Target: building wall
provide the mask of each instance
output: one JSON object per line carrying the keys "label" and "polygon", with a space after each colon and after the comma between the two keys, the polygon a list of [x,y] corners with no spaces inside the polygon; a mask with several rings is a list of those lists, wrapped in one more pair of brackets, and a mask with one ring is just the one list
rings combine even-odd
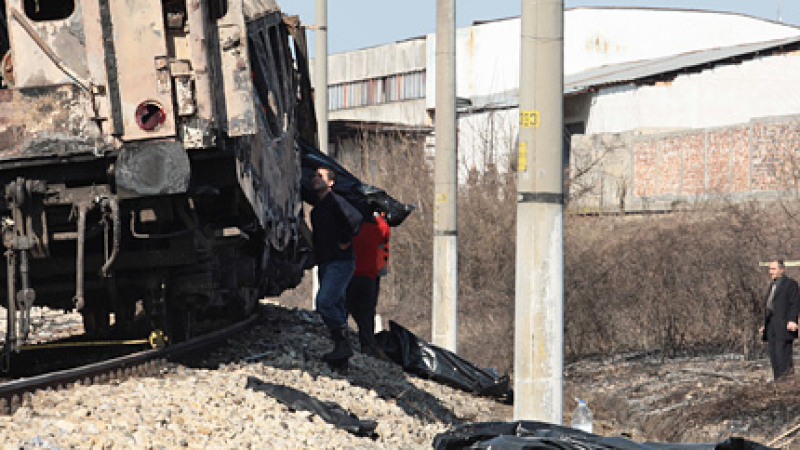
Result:
{"label": "building wall", "polygon": [[[520,71],[519,65],[520,45],[520,20],[516,18],[456,29],[456,97],[469,99],[474,107],[517,102]],[[435,109],[436,89],[436,43],[435,34],[429,34],[427,38],[428,70],[427,97],[427,109]]]}
{"label": "building wall", "polygon": [[779,116],[800,113],[800,96],[786,94],[800,91],[800,55],[797,51],[783,54],[764,56],[734,64],[720,65],[695,73],[680,74],[674,80],[650,85],[632,84],[602,88],[596,93],[582,95],[591,97],[591,102],[584,102],[583,114],[586,119],[586,132],[590,134],[639,130],[675,130],[704,128],[743,123],[755,117]]}
{"label": "building wall", "polygon": [[[564,73],[569,75],[600,66],[656,58],[703,49],[766,41],[800,35],[800,28],[734,13],[687,10],[632,8],[598,8],[587,7],[566,9],[564,23]],[[461,28],[456,31],[457,97],[471,99],[475,107],[517,102],[519,84],[520,18],[512,18]],[[435,109],[435,34],[429,34],[427,38],[427,108]]]}
{"label": "building wall", "polygon": [[[602,162],[570,187],[574,193],[587,188],[586,208],[660,208],[673,202],[717,195],[782,192],[787,177],[774,166],[785,162],[773,153],[784,145],[798,145],[789,129],[750,130],[753,125],[740,126],[755,117],[800,114],[800,97],[791,94],[800,90],[800,56],[792,52],[680,75],[672,81],[653,85],[631,85],[602,88],[596,93],[565,99],[566,124],[584,123],[587,136],[573,139],[572,167],[602,158]],[[602,65],[660,57],[683,52],[783,38],[800,34],[797,27],[731,13],[633,8],[571,8],[565,14],[565,73],[570,74]],[[520,20],[513,18],[457,29],[457,97],[468,100],[471,106],[459,112],[459,179],[464,180],[469,169],[483,170],[491,163],[503,170],[511,166],[515,150],[518,110]],[[345,83],[425,70],[425,98],[331,111],[328,119],[431,127],[435,104],[435,34],[425,37],[329,56],[329,84]],[[698,131],[663,133],[693,129]]]}
{"label": "building wall", "polygon": [[335,84],[349,81],[360,80],[425,69],[427,63],[425,38],[416,38],[405,41],[396,42],[349,52],[329,55],[328,60],[328,84]]}
{"label": "building wall", "polygon": [[[328,82],[329,86],[345,83],[376,80],[393,75],[425,71],[427,62],[425,37],[394,43],[328,56]],[[348,120],[402,124],[413,126],[426,126],[432,124],[425,108],[425,102],[423,98],[401,101],[394,101],[373,105],[330,110],[328,117],[330,121],[339,120]],[[312,80],[316,80],[313,76],[313,60],[312,63]]]}
{"label": "building wall", "polygon": [[[800,97],[790,93],[800,92],[800,77],[792,76],[800,71],[800,53],[792,52],[784,54],[769,55],[735,64],[718,66],[695,73],[680,74],[674,80],[653,85],[626,85],[602,89],[598,92],[567,97],[565,101],[565,125],[584,122],[586,135],[601,135],[634,131],[640,134],[688,130],[702,130],[745,123],[755,117],[787,116],[800,112]],[[501,172],[509,169],[515,150],[519,114],[517,106],[513,105],[505,108],[486,108],[474,110],[460,110],[458,119],[459,179],[464,181],[468,170],[485,170],[488,164],[494,164]],[[642,160],[639,170],[655,170],[658,162],[658,190],[645,194],[649,196],[675,191],[675,186],[666,185],[668,179],[675,183],[678,167],[683,167],[682,194],[706,192],[700,188],[700,166],[677,166],[677,154],[688,154],[697,144],[682,139],[673,143],[659,143],[664,149],[651,169],[644,169],[644,163],[650,156],[643,150],[639,156]],[[727,137],[714,137],[722,146]],[[603,189],[621,189],[608,185]],[[567,155],[574,152],[566,148]]]}
{"label": "building wall", "polygon": [[388,123],[393,124],[393,123],[411,126],[432,126],[432,122],[424,107],[425,99],[415,99],[388,103],[379,105],[339,110],[329,112],[329,121],[339,120]]}
{"label": "building wall", "polygon": [[697,50],[778,39],[799,35],[800,31],[797,27],[734,13],[692,10],[632,8],[604,8],[582,7],[568,10],[565,19],[565,73],[572,74],[591,68],[628,61],[645,60]]}
{"label": "building wall", "polygon": [[677,204],[721,199],[774,198],[789,194],[796,195],[800,186],[800,116],[794,115],[754,120],[743,125],[677,132],[643,134],[639,132],[610,133],[572,137],[572,174],[584,173],[574,179],[570,185],[571,209],[587,212],[658,210],[672,210]]}
{"label": "building wall", "polygon": [[[572,74],[594,67],[628,61],[647,59],[696,50],[783,38],[800,34],[800,28],[737,14],[704,11],[634,8],[586,8],[569,8],[565,13],[565,74]],[[423,37],[332,55],[328,59],[329,85],[359,81],[418,71],[426,71],[425,102],[399,107],[396,102],[330,111],[329,120],[364,120],[420,126],[432,124],[427,110],[435,110],[435,34]],[[457,96],[468,100],[477,108],[518,104],[520,36],[520,21],[519,17],[488,22],[456,29]]]}

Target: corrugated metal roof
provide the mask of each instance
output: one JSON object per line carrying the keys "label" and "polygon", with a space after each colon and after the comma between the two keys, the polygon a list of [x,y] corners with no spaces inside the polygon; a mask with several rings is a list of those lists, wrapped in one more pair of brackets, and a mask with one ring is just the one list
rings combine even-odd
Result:
{"label": "corrugated metal roof", "polygon": [[[732,11],[721,11],[706,9],[690,8],[647,6],[579,6],[575,7],[564,7],[565,13],[569,11],[586,10],[610,10],[649,11],[656,11],[698,13],[719,14],[739,16],[771,23],[777,24],[788,27],[800,29],[800,27],[793,24],[767,18],[759,17],[744,13]],[[521,19],[519,15],[492,19],[479,19],[472,22],[472,26],[476,26],[509,20]]]}
{"label": "corrugated metal roof", "polygon": [[708,68],[734,60],[740,60],[754,57],[763,52],[768,52],[786,46],[800,44],[800,35],[790,38],[726,47],[715,48],[690,52],[659,58],[622,63],[599,67],[564,77],[564,95],[572,95],[590,90],[602,86],[628,83],[650,78],[670,76],[685,71]]}

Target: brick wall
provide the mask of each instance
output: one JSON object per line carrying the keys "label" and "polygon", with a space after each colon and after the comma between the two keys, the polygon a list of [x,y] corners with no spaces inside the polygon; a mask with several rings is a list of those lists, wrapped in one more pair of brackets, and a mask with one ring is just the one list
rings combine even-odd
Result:
{"label": "brick wall", "polygon": [[[677,132],[644,134],[637,132],[592,136],[574,136],[572,144],[573,163],[572,174],[582,172],[591,163],[591,170],[584,176],[588,182],[578,183],[584,188],[579,197],[572,198],[570,206],[587,211],[612,210],[670,209],[677,203],[716,199],[722,197],[738,199],[743,198],[772,197],[795,194],[800,185],[800,115],[754,120],[747,124],[722,128]],[[624,186],[624,189],[607,190],[608,185]],[[615,142],[614,148],[609,147],[609,142]]]}

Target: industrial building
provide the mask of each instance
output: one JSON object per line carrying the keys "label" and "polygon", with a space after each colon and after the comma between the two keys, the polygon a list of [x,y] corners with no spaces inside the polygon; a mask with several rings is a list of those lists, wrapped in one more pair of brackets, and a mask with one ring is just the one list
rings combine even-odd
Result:
{"label": "industrial building", "polygon": [[[564,102],[565,124],[564,161],[573,176],[571,188],[581,187],[569,207],[589,212],[663,210],[683,203],[722,196],[738,198],[781,196],[796,188],[800,170],[796,166],[794,149],[800,146],[800,80],[800,28],[740,14],[694,10],[608,7],[585,7],[565,10],[564,39]],[[425,138],[432,150],[435,109],[435,36],[431,34],[384,45],[329,56],[329,114],[333,152],[347,153],[352,137],[365,130],[401,132]],[[472,24],[456,31],[456,51],[460,176],[463,180],[469,170],[485,170],[489,165],[500,170],[514,170],[518,116],[520,19],[512,18]]]}

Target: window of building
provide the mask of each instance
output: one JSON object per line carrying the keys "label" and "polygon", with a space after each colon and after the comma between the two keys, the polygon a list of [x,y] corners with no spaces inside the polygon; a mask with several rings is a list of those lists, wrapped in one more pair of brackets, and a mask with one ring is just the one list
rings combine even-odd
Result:
{"label": "window of building", "polygon": [[329,111],[376,105],[392,102],[425,98],[425,90],[426,72],[423,70],[387,76],[332,85],[328,87]]}

